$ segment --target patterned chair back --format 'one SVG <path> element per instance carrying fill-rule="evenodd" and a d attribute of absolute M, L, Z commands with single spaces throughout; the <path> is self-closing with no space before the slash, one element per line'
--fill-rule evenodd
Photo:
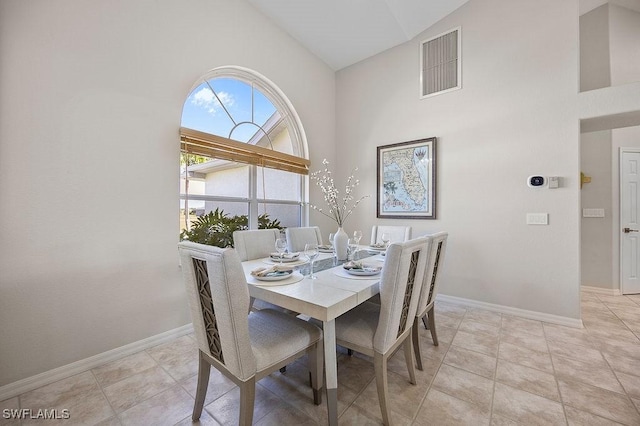
<path fill-rule="evenodd" d="M 444 259 L 446 248 L 448 233 L 444 232 L 440 232 L 435 234 L 430 235 L 432 241 L 430 258 L 426 269 L 417 312 L 419 316 L 423 315 L 433 304 L 437 295 L 439 282 L 439 277 L 442 270 L 442 266 Z"/>
<path fill-rule="evenodd" d="M 183 241 L 178 245 L 181 258 L 184 280 L 189 301 L 195 336 L 200 350 L 217 361 L 232 374 L 245 381 L 256 373 L 256 362 L 249 338 L 248 324 L 249 294 L 244 272 L 237 251 L 229 248 L 224 249 L 212 246 Z"/>
<path fill-rule="evenodd" d="M 430 253 L 431 243 L 431 237 L 421 237 L 401 243 L 392 243 L 386 251 L 385 262 L 380 283 L 380 313 L 378 325 L 374 338 L 373 345 L 374 349 L 381 353 L 386 353 L 402 334 L 411 329 L 416 313 L 426 265 Z"/>

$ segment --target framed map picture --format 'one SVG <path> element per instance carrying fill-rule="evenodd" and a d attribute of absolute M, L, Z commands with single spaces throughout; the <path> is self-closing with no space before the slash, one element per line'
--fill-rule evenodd
<path fill-rule="evenodd" d="M 436 137 L 377 147 L 377 218 L 432 219 L 436 219 Z"/>

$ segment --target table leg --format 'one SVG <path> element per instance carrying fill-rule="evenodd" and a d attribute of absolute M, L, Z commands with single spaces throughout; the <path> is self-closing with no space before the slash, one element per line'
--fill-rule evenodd
<path fill-rule="evenodd" d="M 326 380 L 328 415 L 329 425 L 338 426 L 337 400 L 337 366 L 336 345 L 335 324 L 335 320 L 323 321 L 324 353 Z"/>

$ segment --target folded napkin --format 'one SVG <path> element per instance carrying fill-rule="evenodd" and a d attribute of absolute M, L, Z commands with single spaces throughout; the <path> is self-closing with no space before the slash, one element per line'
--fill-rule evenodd
<path fill-rule="evenodd" d="M 284 272 L 291 273 L 294 271 L 291 267 L 284 265 L 274 265 L 271 267 L 261 267 L 251 271 L 251 276 L 262 277 L 267 276 L 268 274 L 276 272 Z"/>
<path fill-rule="evenodd" d="M 346 269 L 361 269 L 365 268 L 365 265 L 360 261 L 350 261 L 343 264 L 343 268 Z"/>
<path fill-rule="evenodd" d="M 271 259 L 272 258 L 281 259 L 279 258 L 286 259 L 293 259 L 298 258 L 300 254 L 299 252 L 289 253 L 282 253 L 282 254 L 275 252 L 274 252 L 270 254 Z"/>
<path fill-rule="evenodd" d="M 318 249 L 323 250 L 331 250 L 333 247 L 330 245 L 320 245 L 319 244 Z"/>
<path fill-rule="evenodd" d="M 375 248 L 385 248 L 386 246 L 386 244 L 382 243 L 379 243 L 375 244 L 371 244 L 370 247 Z"/>
<path fill-rule="evenodd" d="M 349 270 L 353 269 L 356 270 L 360 270 L 369 272 L 370 271 L 372 272 L 381 270 L 382 268 L 379 266 L 372 265 L 363 263 L 362 261 L 350 261 L 343 264 L 343 268 Z"/>

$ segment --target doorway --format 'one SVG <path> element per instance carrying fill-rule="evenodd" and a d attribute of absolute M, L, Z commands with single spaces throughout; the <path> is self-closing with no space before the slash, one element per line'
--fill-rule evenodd
<path fill-rule="evenodd" d="M 622 294 L 633 294 L 640 293 L 640 275 L 639 271 L 640 259 L 640 148 L 620 148 L 619 162 L 620 176 L 619 182 L 620 192 L 620 227 L 619 231 L 620 247 L 620 286 Z"/>

